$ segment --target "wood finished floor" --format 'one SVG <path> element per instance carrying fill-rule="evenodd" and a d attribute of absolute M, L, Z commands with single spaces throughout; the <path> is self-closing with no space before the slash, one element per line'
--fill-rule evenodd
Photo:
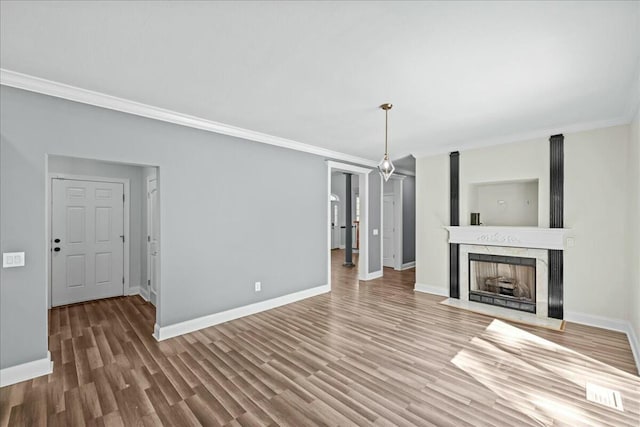
<path fill-rule="evenodd" d="M 53 309 L 50 313 L 50 348 L 54 362 L 53 374 L 0 389 L 0 426 L 44 425 L 75 426 L 165 425 L 258 426 L 276 425 L 479 426 L 599 425 L 640 426 L 640 383 L 625 335 L 569 323 L 564 333 L 507 324 L 490 318 L 437 304 L 442 298 L 413 292 L 414 272 L 385 269 L 384 279 L 358 283 L 355 269 L 342 268 L 339 251 L 333 251 L 333 292 L 159 343 L 151 337 L 155 316 L 155 308 L 138 297 L 123 297 Z M 586 380 L 622 391 L 625 413 L 584 401 L 584 384 Z"/>

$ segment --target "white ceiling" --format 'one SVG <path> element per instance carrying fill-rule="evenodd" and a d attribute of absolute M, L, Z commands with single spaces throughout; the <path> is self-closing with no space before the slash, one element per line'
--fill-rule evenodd
<path fill-rule="evenodd" d="M 395 103 L 390 113 L 390 154 L 395 158 L 411 153 L 437 152 L 540 134 L 553 130 L 572 129 L 627 121 L 637 100 L 640 51 L 640 2 L 492 2 L 170 2 L 2 2 L 0 13 L 0 64 L 3 68 L 333 150 L 372 159 L 380 158 L 383 150 L 384 113 L 376 107 L 386 101 Z"/>

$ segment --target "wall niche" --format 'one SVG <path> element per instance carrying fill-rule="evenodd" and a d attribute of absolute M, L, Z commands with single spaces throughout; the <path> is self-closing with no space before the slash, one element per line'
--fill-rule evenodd
<path fill-rule="evenodd" d="M 470 184 L 469 201 L 470 212 L 480 213 L 480 219 L 481 225 L 494 226 L 538 226 L 538 179 L 507 181 Z"/>

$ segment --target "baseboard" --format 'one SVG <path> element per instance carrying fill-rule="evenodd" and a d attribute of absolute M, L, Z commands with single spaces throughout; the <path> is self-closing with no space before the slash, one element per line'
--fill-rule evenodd
<path fill-rule="evenodd" d="M 47 352 L 47 357 L 45 358 L 2 369 L 0 371 L 0 387 L 2 387 L 28 380 L 41 376 L 51 374 L 53 371 L 53 363 L 51 360 L 51 356 L 50 352 Z"/>
<path fill-rule="evenodd" d="M 402 264 L 400 269 L 401 271 L 413 268 L 415 268 L 416 264 L 415 261 L 411 261 L 413 262 L 404 263 Z"/>
<path fill-rule="evenodd" d="M 146 286 L 140 286 L 140 291 L 139 293 L 142 298 L 146 301 L 150 301 L 150 297 L 149 290 Z"/>
<path fill-rule="evenodd" d="M 330 292 L 330 284 L 320 286 L 271 299 L 236 308 L 186 321 L 162 327 L 156 324 L 154 327 L 154 337 L 159 341 L 165 340 L 170 338 L 188 333 L 250 315 L 275 308 L 325 293 Z"/>
<path fill-rule="evenodd" d="M 629 329 L 627 334 L 633 354 L 638 372 L 640 377 L 640 343 L 639 338 L 636 333 L 632 325 L 629 322 Z"/>
<path fill-rule="evenodd" d="M 379 271 L 372 272 L 370 273 L 366 273 L 364 278 L 360 278 L 359 280 L 367 281 L 376 279 L 382 277 L 383 277 L 383 270 L 379 270 Z"/>
<path fill-rule="evenodd" d="M 126 293 L 127 296 L 139 295 L 140 293 L 140 286 L 135 286 L 133 287 L 129 287 Z"/>
<path fill-rule="evenodd" d="M 415 282 L 414 291 L 431 294 L 441 296 L 448 297 L 449 295 L 448 288 L 418 283 Z"/>
<path fill-rule="evenodd" d="M 570 322 L 601 328 L 624 333 L 626 334 L 633 354 L 637 369 L 640 375 L 640 343 L 636 334 L 630 322 L 620 319 L 615 319 L 601 316 L 569 311 L 564 313 L 564 320 Z"/>

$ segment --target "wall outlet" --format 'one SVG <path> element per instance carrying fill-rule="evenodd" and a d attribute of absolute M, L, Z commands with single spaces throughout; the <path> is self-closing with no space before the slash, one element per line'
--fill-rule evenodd
<path fill-rule="evenodd" d="M 575 239 L 571 237 L 570 237 L 566 239 L 566 243 L 567 247 L 571 248 L 575 246 Z"/>
<path fill-rule="evenodd" d="M 20 267 L 25 265 L 25 252 L 16 252 L 14 253 L 3 253 L 3 268 Z"/>
<path fill-rule="evenodd" d="M 255 282 L 255 292 L 260 292 L 261 290 L 261 282 Z"/>
<path fill-rule="evenodd" d="M 373 235 L 376 236 L 379 234 L 379 230 L 377 229 L 373 229 Z"/>

